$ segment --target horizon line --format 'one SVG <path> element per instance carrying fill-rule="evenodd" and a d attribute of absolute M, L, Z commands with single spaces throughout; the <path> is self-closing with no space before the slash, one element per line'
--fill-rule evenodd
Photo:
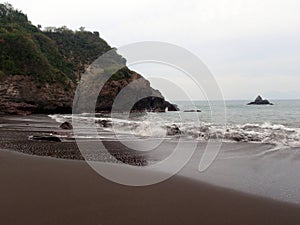
<path fill-rule="evenodd" d="M 227 101 L 251 101 L 254 99 L 216 99 L 212 100 L 208 100 L 211 101 L 224 101 L 222 100 Z M 168 101 L 179 101 L 177 102 L 184 101 L 209 101 L 206 99 L 186 99 L 184 100 L 180 99 L 182 100 L 175 99 L 169 100 L 171 99 L 165 99 Z M 268 100 L 282 101 L 286 100 L 284 101 L 295 100 L 300 100 L 300 98 L 281 98 L 283 99 L 277 98 L 269 98 Z"/>

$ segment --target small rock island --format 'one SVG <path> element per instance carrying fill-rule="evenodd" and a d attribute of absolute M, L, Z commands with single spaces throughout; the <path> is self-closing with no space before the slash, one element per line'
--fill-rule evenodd
<path fill-rule="evenodd" d="M 201 110 L 197 109 L 193 109 L 189 110 L 184 110 L 184 112 L 201 112 Z"/>
<path fill-rule="evenodd" d="M 251 102 L 246 105 L 275 105 L 272 103 L 268 101 L 270 100 L 264 99 L 263 99 L 260 95 L 253 101 L 255 102 Z"/>

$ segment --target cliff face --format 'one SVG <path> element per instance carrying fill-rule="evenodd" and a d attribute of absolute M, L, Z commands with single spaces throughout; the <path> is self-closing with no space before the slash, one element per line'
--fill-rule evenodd
<path fill-rule="evenodd" d="M 21 75 L 15 75 L 11 76 L 7 76 L 4 80 L 0 81 L 0 112 L 3 114 L 19 114 L 26 115 L 32 113 L 67 113 L 71 112 L 73 97 L 75 86 L 73 82 L 69 81 L 70 88 L 66 89 L 58 84 L 46 84 L 42 86 L 37 85 L 34 79 L 29 76 Z"/>
<path fill-rule="evenodd" d="M 40 28 L 33 25 L 28 21 L 27 16 L 20 11 L 16 10 L 9 4 L 0 4 L 0 114 L 19 114 L 42 113 L 71 113 L 75 91 L 82 74 L 93 61 L 112 48 L 100 37 L 98 32 L 91 32 L 82 30 L 78 31 L 72 31 L 65 27 L 57 28 L 46 28 L 44 32 Z M 140 85 L 131 89 L 138 99 L 138 95 L 142 93 L 152 94 L 156 97 L 151 97 L 140 100 L 134 105 L 133 110 L 138 111 L 148 110 L 159 111 L 164 111 L 167 106 L 171 110 L 177 110 L 174 106 L 166 101 L 164 99 L 160 92 L 151 88 L 150 83 L 140 75 L 130 70 L 125 66 L 108 80 L 99 94 L 98 100 L 96 106 L 96 111 L 101 112 L 109 112 L 115 98 L 120 91 L 131 82 L 138 79 L 141 79 Z"/>
<path fill-rule="evenodd" d="M 71 113 L 74 95 L 76 86 L 70 80 L 70 88 L 67 90 L 57 84 L 47 84 L 41 87 L 37 86 L 30 76 L 18 75 L 8 76 L 7 78 L 0 82 L 0 110 L 1 114 L 12 114 L 27 115 L 33 113 Z M 164 98 L 158 90 L 151 88 L 149 81 L 148 81 L 138 74 L 134 74 L 131 78 L 127 79 L 125 78 L 118 80 L 108 80 L 99 94 L 95 109 L 96 112 L 110 112 L 114 101 L 119 92 L 131 82 L 139 78 L 140 81 L 138 86 L 133 86 L 129 92 L 130 96 L 134 96 L 138 99 L 139 95 L 155 96 L 157 97 L 150 97 L 139 100 L 133 107 L 131 111 L 140 111 L 149 110 L 159 112 L 164 112 L 166 107 L 171 111 L 175 111 L 176 107 L 170 103 L 164 100 Z"/>
<path fill-rule="evenodd" d="M 98 97 L 96 105 L 96 111 L 100 112 L 104 112 L 111 111 L 112 106 L 116 97 L 123 88 L 127 87 L 126 94 L 125 92 L 120 106 L 122 112 L 122 108 L 127 108 L 121 105 L 125 106 L 133 101 L 135 103 L 130 111 L 145 111 L 165 112 L 166 108 L 170 111 L 175 111 L 177 110 L 176 106 L 164 100 L 164 98 L 160 92 L 152 88 L 149 81 L 145 79 L 140 75 L 132 71 L 130 71 L 131 76 L 128 78 L 124 78 L 117 80 L 109 79 L 105 84 Z M 142 96 L 150 96 L 145 98 Z M 126 67 L 125 70 L 129 70 Z"/>

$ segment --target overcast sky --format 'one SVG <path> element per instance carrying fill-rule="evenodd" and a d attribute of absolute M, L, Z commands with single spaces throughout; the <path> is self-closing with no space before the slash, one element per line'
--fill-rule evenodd
<path fill-rule="evenodd" d="M 32 0 L 9 0 L 14 7 L 22 10 L 35 25 L 40 24 L 44 27 L 49 26 L 61 26 L 65 25 L 73 29 L 78 29 L 81 25 L 92 31 L 99 31 L 101 36 L 113 47 L 118 47 L 138 41 L 163 41 L 181 46 L 197 55 L 208 67 L 215 77 L 226 99 L 253 99 L 258 94 L 262 94 L 265 98 L 276 99 L 293 98 L 300 99 L 300 0 L 204 0 L 170 1 L 153 0 L 149 1 L 139 0 L 87 0 L 83 1 L 55 0 L 50 1 Z M 173 81 L 183 85 L 185 80 L 184 75 L 177 74 Z M 141 66 L 137 69 L 146 76 L 150 76 L 150 71 Z M 166 90 L 161 90 L 169 100 L 176 98 Z M 189 87 L 190 94 L 193 99 L 199 98 L 195 93 L 193 96 L 193 87 Z M 158 88 L 164 88 L 153 84 Z"/>

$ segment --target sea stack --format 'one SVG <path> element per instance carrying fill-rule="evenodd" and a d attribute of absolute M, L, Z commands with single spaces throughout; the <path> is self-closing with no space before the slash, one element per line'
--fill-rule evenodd
<path fill-rule="evenodd" d="M 255 100 L 254 102 L 251 102 L 246 105 L 272 105 L 274 104 L 268 101 L 270 100 L 264 99 L 259 95 Z"/>

